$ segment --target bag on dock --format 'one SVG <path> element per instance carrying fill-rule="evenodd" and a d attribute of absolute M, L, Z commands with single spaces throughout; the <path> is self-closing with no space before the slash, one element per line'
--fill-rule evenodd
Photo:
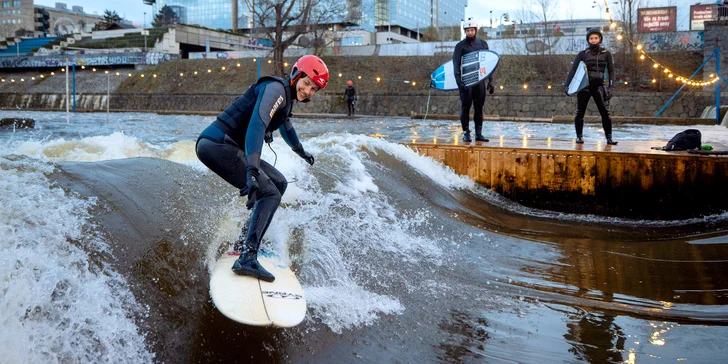
<path fill-rule="evenodd" d="M 701 147 L 701 134 L 699 130 L 695 129 L 689 129 L 675 135 L 664 147 L 660 148 L 661 150 L 670 151 L 679 151 L 696 149 Z"/>

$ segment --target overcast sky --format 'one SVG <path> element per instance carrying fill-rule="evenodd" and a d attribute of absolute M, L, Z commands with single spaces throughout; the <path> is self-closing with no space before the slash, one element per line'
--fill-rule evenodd
<path fill-rule="evenodd" d="M 51 0 L 35 0 L 35 4 L 53 7 L 56 2 L 65 2 L 69 8 L 74 5 L 82 6 L 87 13 L 97 13 L 101 15 L 105 9 L 115 10 L 123 17 L 135 23 L 142 25 L 145 11 L 147 25 L 151 22 L 152 14 L 152 7 L 143 4 L 142 0 Z M 512 21 L 521 18 L 524 11 L 532 8 L 533 0 L 515 0 L 507 1 L 485 0 L 469 0 L 468 8 L 472 9 L 467 13 L 474 15 L 482 25 L 490 25 L 490 12 L 492 11 L 495 25 L 498 19 L 502 14 L 508 13 Z M 567 19 L 600 18 L 606 18 L 606 14 L 597 7 L 592 8 L 593 0 L 550 0 L 559 5 L 554 12 L 556 20 Z M 664 6 L 678 4 L 678 30 L 684 30 L 688 29 L 688 19 L 689 5 L 697 3 L 716 3 L 712 0 L 640 0 L 642 4 L 650 6 Z M 599 4 L 603 4 L 603 0 L 596 0 Z M 616 0 L 609 0 L 610 5 Z"/>

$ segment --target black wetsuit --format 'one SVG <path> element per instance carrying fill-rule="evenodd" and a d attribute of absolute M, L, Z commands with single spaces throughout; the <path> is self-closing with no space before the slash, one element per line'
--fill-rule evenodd
<path fill-rule="evenodd" d="M 350 116 L 355 114 L 355 102 L 357 99 L 357 94 L 356 90 L 354 86 L 347 86 L 345 90 L 345 94 L 344 95 L 348 108 L 348 115 Z"/>
<path fill-rule="evenodd" d="M 583 61 L 587 67 L 589 80 L 588 87 L 577 93 L 577 107 L 575 115 L 575 124 L 576 134 L 578 138 L 582 137 L 585 112 L 590 99 L 593 98 L 602 118 L 602 124 L 606 138 L 611 139 L 612 131 L 612 123 L 608 106 L 608 101 L 611 97 L 611 93 L 614 86 L 615 80 L 614 64 L 612 54 L 600 44 L 596 46 L 591 46 L 577 54 L 565 82 L 565 89 L 570 84 L 580 61 Z M 608 85 L 609 89 L 605 89 L 605 69 L 608 73 L 609 81 Z"/>
<path fill-rule="evenodd" d="M 463 55 L 480 50 L 488 50 L 489 48 L 486 41 L 474 37 L 464 39 L 457 44 L 453 53 L 453 64 L 455 80 L 459 88 L 461 103 L 460 119 L 463 132 L 470 133 L 469 123 L 470 106 L 474 106 L 474 121 L 477 135 L 482 130 L 483 116 L 483 106 L 485 102 L 486 94 L 486 84 L 482 81 L 471 87 L 465 87 L 461 81 L 461 59 Z M 492 84 L 492 77 L 487 80 L 488 84 Z"/>
<path fill-rule="evenodd" d="M 290 120 L 290 114 L 293 103 L 292 91 L 288 80 L 270 76 L 261 78 L 222 112 L 213 123 L 202 132 L 197 141 L 196 152 L 201 162 L 229 183 L 242 191 L 246 189 L 246 167 L 251 166 L 258 168 L 259 173 L 258 180 L 259 188 L 250 219 L 247 232 L 243 231 L 245 235 L 245 243 L 250 249 L 257 250 L 287 187 L 287 182 L 284 176 L 274 167 L 260 158 L 266 134 L 278 130 L 287 144 L 300 155 L 304 150 Z"/>

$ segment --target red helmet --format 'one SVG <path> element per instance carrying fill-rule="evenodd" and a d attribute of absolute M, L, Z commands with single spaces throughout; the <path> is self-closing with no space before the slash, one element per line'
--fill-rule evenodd
<path fill-rule="evenodd" d="M 347 83 L 348 86 L 352 86 L 353 84 L 354 83 L 350 80 L 348 80 Z"/>
<path fill-rule="evenodd" d="M 304 73 L 309 77 L 322 89 L 328 84 L 329 74 L 326 64 L 318 57 L 313 55 L 303 55 L 293 66 L 291 84 L 295 83 L 300 78 L 302 73 Z"/>

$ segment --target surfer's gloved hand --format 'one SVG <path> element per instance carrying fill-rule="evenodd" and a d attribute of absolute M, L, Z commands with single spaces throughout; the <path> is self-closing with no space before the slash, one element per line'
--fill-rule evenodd
<path fill-rule="evenodd" d="M 246 207 L 251 210 L 257 199 L 257 194 L 260 187 L 258 182 L 259 176 L 259 172 L 257 168 L 253 167 L 246 167 L 246 184 L 245 188 L 240 191 L 241 195 L 247 195 Z"/>
<path fill-rule="evenodd" d="M 494 86 L 489 82 L 486 87 L 488 92 L 488 93 L 492 95 L 494 92 Z"/>
<path fill-rule="evenodd" d="M 564 88 L 564 93 L 568 96 L 570 96 L 568 90 L 568 86 L 565 85 Z"/>
<path fill-rule="evenodd" d="M 271 131 L 266 131 L 264 135 L 264 139 L 265 143 L 269 144 L 273 142 L 273 136 Z"/>
<path fill-rule="evenodd" d="M 306 161 L 309 165 L 313 165 L 315 160 L 313 156 L 309 153 L 305 151 L 303 147 L 301 147 L 293 150 L 293 151 Z"/>
<path fill-rule="evenodd" d="M 610 86 L 610 87 L 606 89 L 605 100 L 610 100 L 612 98 L 613 94 L 614 87 L 612 86 Z"/>
<path fill-rule="evenodd" d="M 466 88 L 464 84 L 460 83 L 456 84 L 458 85 L 458 89 L 462 91 L 466 91 Z"/>

